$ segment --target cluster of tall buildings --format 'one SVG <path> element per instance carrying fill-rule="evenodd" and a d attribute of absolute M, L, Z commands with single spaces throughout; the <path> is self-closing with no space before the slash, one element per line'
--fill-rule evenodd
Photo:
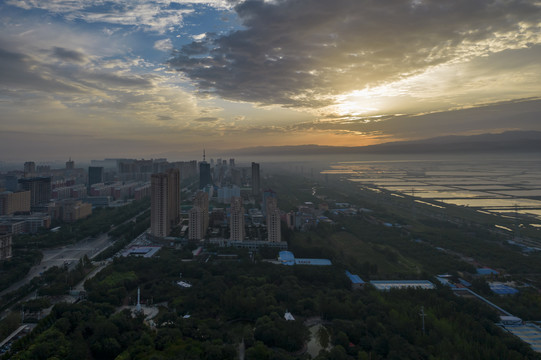
<path fill-rule="evenodd" d="M 186 236 L 190 240 L 202 240 L 216 235 L 221 232 L 215 229 L 227 227 L 228 241 L 243 242 L 248 237 L 246 231 L 247 226 L 260 226 L 264 222 L 267 230 L 267 238 L 259 240 L 274 242 L 281 242 L 280 226 L 281 214 L 277 204 L 277 198 L 274 192 L 264 192 L 263 203 L 263 211 L 266 221 L 258 222 L 249 221 L 257 216 L 250 217 L 245 210 L 244 201 L 259 202 L 261 195 L 261 187 L 260 168 L 259 164 L 254 162 L 248 167 L 237 166 L 234 159 L 224 160 L 220 159 L 207 161 L 205 152 L 203 152 L 203 160 L 198 163 L 199 176 L 198 189 L 193 196 L 193 206 L 186 212 L 188 225 L 180 228 L 182 236 Z M 151 228 L 150 235 L 154 238 L 163 238 L 169 236 L 173 228 L 180 224 L 180 187 L 179 178 L 183 175 L 170 169 L 151 174 Z M 217 203 L 230 205 L 226 212 L 224 208 L 211 208 L 210 204 L 211 200 Z"/>
<path fill-rule="evenodd" d="M 8 234 L 31 233 L 37 232 L 40 228 L 49 228 L 53 219 L 71 222 L 86 217 L 92 213 L 92 206 L 82 201 L 86 194 L 85 182 L 86 176 L 84 170 L 75 168 L 75 163 L 70 158 L 64 169 L 52 169 L 47 165 L 37 165 L 31 161 L 24 163 L 22 171 L 12 171 L 5 174 L 0 174 L 0 234 Z"/>
<path fill-rule="evenodd" d="M 0 234 L 9 234 L 32 233 L 36 232 L 41 228 L 49 228 L 51 221 L 51 215 L 47 212 L 51 197 L 51 177 L 32 177 L 30 178 L 20 178 L 14 191 L 4 191 L 0 193 Z M 26 164 L 27 170 L 31 171 L 35 171 L 33 166 Z"/>
<path fill-rule="evenodd" d="M 247 228 L 256 227 L 264 231 L 255 231 L 258 235 L 257 241 L 276 242 L 281 242 L 281 213 L 278 207 L 277 194 L 271 190 L 264 191 L 261 209 L 251 207 L 247 214 L 244 205 L 245 200 L 255 204 L 260 204 L 261 195 L 260 164 L 252 162 L 250 167 L 239 167 L 235 165 L 234 158 L 227 161 L 219 159 L 215 162 L 211 159 L 210 163 L 206 161 L 204 153 L 203 161 L 199 163 L 199 190 L 194 197 L 193 206 L 188 213 L 188 238 L 194 241 L 217 236 L 220 232 L 216 227 L 228 227 L 228 235 L 227 240 L 234 242 L 254 241 L 253 234 L 247 234 Z M 216 202 L 230 205 L 226 212 L 223 208 L 209 209 L 209 199 Z M 209 218 L 213 219 L 212 223 L 215 227 L 212 232 L 209 228 Z M 266 238 L 261 239 L 261 234 L 266 234 Z"/>
<path fill-rule="evenodd" d="M 249 168 L 236 166 L 234 159 L 225 160 L 219 159 L 207 162 L 205 151 L 203 151 L 203 161 L 198 163 L 199 175 L 199 189 L 193 197 L 193 207 L 187 212 L 188 224 L 188 239 L 193 240 L 200 240 L 207 237 L 210 221 L 210 212 L 209 205 L 211 198 L 220 203 L 230 204 L 229 218 L 230 238 L 235 241 L 242 241 L 245 237 L 245 214 L 243 203 L 242 193 L 246 196 L 258 197 L 260 193 L 260 175 L 259 164 L 253 162 Z M 167 237 L 175 226 L 179 224 L 180 194 L 180 189 L 178 169 L 176 173 L 169 169 L 169 170 L 151 174 L 151 235 L 155 238 Z M 213 217 L 216 222 L 224 210 L 220 208 Z M 279 228 L 279 214 L 276 226 Z M 279 234 L 272 237 L 279 240 Z"/>
<path fill-rule="evenodd" d="M 261 226 L 259 219 L 261 212 L 256 209 L 252 209 L 250 217 L 247 213 L 246 215 L 242 197 L 234 197 L 231 201 L 229 225 L 230 231 L 230 241 L 238 242 L 242 242 L 246 240 L 246 236 L 247 220 L 257 227 Z M 268 190 L 264 192 L 274 194 L 268 197 L 261 203 L 264 214 L 266 233 L 267 234 L 266 239 L 257 239 L 259 240 L 274 243 L 281 242 L 281 219 L 282 217 L 280 209 L 278 207 L 278 200 L 275 192 Z M 255 222 L 253 218 L 257 219 Z"/>
<path fill-rule="evenodd" d="M 69 223 L 89 216 L 94 206 L 107 206 L 114 200 L 139 199 L 150 195 L 151 202 L 151 224 L 150 235 L 155 238 L 169 237 L 172 229 L 181 224 L 181 180 L 190 178 L 199 179 L 199 190 L 193 195 L 193 205 L 187 213 L 189 239 L 196 240 L 209 238 L 211 226 L 226 227 L 228 240 L 241 242 L 255 237 L 246 229 L 262 226 L 266 239 L 259 239 L 271 242 L 280 242 L 280 227 L 281 215 L 275 193 L 261 190 L 260 164 L 253 162 L 248 166 L 238 166 L 233 159 L 212 159 L 208 163 L 204 153 L 202 162 L 192 161 L 169 162 L 165 159 L 115 159 L 93 160 L 87 169 L 77 168 L 75 162 L 70 158 L 63 169 L 53 169 L 48 165 L 38 165 L 31 161 L 24 163 L 23 169 L 0 175 L 0 233 L 34 232 L 41 227 L 49 228 L 52 218 Z M 249 205 L 250 213 L 245 212 L 245 204 L 262 204 L 259 210 Z M 212 208 L 210 202 L 225 204 L 223 208 Z"/>
<path fill-rule="evenodd" d="M 260 194 L 261 189 L 260 184 L 260 174 L 259 163 L 252 162 L 251 167 L 240 167 L 235 164 L 235 159 L 231 158 L 228 163 L 227 160 L 217 159 L 215 162 L 212 158 L 209 164 L 206 160 L 205 152 L 203 155 L 203 161 L 199 163 L 199 189 L 203 189 L 210 186 L 212 187 L 223 188 L 236 186 L 242 188 L 249 186 L 253 196 Z"/>
<path fill-rule="evenodd" d="M 116 163 L 116 167 L 119 180 L 124 181 L 149 181 L 152 174 L 165 172 L 171 168 L 178 169 L 183 179 L 197 176 L 197 160 L 170 162 L 163 158 L 161 159 L 153 159 L 147 160 L 143 159 L 139 160 L 131 159 L 117 159 Z"/>

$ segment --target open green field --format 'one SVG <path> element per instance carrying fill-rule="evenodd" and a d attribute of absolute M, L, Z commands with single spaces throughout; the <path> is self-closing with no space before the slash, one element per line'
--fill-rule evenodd
<path fill-rule="evenodd" d="M 318 256 L 331 258 L 333 263 L 337 263 L 347 267 L 354 271 L 361 272 L 367 275 L 390 275 L 402 273 L 412 274 L 420 272 L 420 264 L 413 260 L 402 255 L 390 246 L 379 244 L 377 242 L 364 240 L 355 234 L 345 231 L 339 231 L 335 232 L 331 231 L 313 231 L 308 233 L 296 233 L 290 247 L 297 257 L 307 257 Z"/>

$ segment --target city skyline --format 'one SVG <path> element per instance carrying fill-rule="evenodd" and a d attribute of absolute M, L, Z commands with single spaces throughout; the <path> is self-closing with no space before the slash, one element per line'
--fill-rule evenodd
<path fill-rule="evenodd" d="M 109 157 L 167 157 L 173 153 L 187 153 L 186 157 L 199 158 L 202 147 L 217 153 L 245 147 L 315 144 L 320 145 L 359 146 L 456 134 L 495 133 L 510 130 L 541 130 L 541 62 L 540 3 L 533 1 L 458 1 L 444 4 L 423 0 L 380 2 L 342 0 L 333 2 L 323 1 L 144 0 L 111 2 L 59 0 L 44 2 L 13 0 L 0 3 L 0 114 L 0 161 L 67 160 L 70 156 L 78 161 Z"/>

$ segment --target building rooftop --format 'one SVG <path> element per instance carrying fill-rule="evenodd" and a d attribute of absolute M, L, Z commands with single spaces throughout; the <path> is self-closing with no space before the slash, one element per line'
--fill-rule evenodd
<path fill-rule="evenodd" d="M 456 285 L 449 281 L 448 278 L 444 277 L 440 275 L 438 275 L 437 277 L 436 275 L 436 280 L 438 280 L 442 285 L 447 286 L 452 288 L 456 288 Z"/>
<path fill-rule="evenodd" d="M 353 284 L 362 284 L 366 283 L 357 275 L 353 274 L 352 275 L 349 271 L 345 271 L 346 275 L 350 280 Z"/>
<path fill-rule="evenodd" d="M 182 281 L 178 281 L 177 284 L 178 285 L 185 288 L 189 288 L 193 286 L 192 285 L 186 282 Z"/>
<path fill-rule="evenodd" d="M 312 259 L 300 258 L 296 258 L 295 260 L 295 264 L 298 265 L 308 265 L 327 266 L 332 265 L 332 262 L 328 259 Z"/>
<path fill-rule="evenodd" d="M 278 259 L 282 264 L 287 265 L 310 265 L 325 266 L 332 265 L 331 261 L 327 259 L 316 259 L 296 258 L 292 252 L 288 251 L 281 251 L 279 254 Z"/>
<path fill-rule="evenodd" d="M 486 267 L 482 268 L 476 268 L 477 274 L 482 275 L 498 275 L 499 273 L 499 272 L 493 269 L 492 269 Z"/>
<path fill-rule="evenodd" d="M 147 258 L 151 257 L 162 248 L 159 246 L 136 246 L 130 248 L 126 250 L 122 253 L 122 256 L 142 256 Z"/>
<path fill-rule="evenodd" d="M 295 258 L 293 253 L 289 251 L 280 251 L 279 254 L 278 259 L 282 264 L 287 265 L 294 265 L 295 263 Z"/>
<path fill-rule="evenodd" d="M 501 283 L 493 282 L 494 283 L 489 283 L 489 288 L 490 286 L 491 291 L 499 295 L 508 295 L 515 294 L 519 292 L 518 290 L 514 288 Z"/>
<path fill-rule="evenodd" d="M 290 321 L 294 321 L 295 319 L 293 315 L 289 312 L 286 312 L 284 315 L 285 320 Z"/>
<path fill-rule="evenodd" d="M 521 325 L 507 325 L 501 326 L 506 330 L 518 337 L 522 340 L 530 345 L 535 352 L 541 352 L 541 329 L 536 325 L 532 323 L 528 323 Z"/>
<path fill-rule="evenodd" d="M 373 280 L 369 282 L 378 290 L 383 291 L 387 291 L 391 289 L 416 288 L 423 289 L 436 289 L 433 283 L 427 280 L 389 280 L 377 281 Z"/>

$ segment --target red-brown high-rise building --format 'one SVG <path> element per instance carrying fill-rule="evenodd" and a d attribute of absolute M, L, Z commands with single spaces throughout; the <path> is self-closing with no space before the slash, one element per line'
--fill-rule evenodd
<path fill-rule="evenodd" d="M 206 235 L 209 224 L 209 200 L 208 193 L 203 191 L 199 191 L 195 196 L 194 201 L 194 205 L 192 209 L 189 214 L 189 238 L 192 240 L 196 240 L 203 239 Z"/>
<path fill-rule="evenodd" d="M 179 169 L 172 168 L 167 170 L 167 174 L 169 179 L 168 184 L 168 218 L 170 223 L 170 227 L 172 228 L 178 225 L 180 221 L 180 204 L 181 206 L 180 197 L 180 173 Z"/>
<path fill-rule="evenodd" d="M 171 228 L 177 225 L 180 220 L 180 177 L 178 169 L 171 169 L 164 173 L 151 174 L 151 234 L 156 237 L 165 237 L 169 235 Z"/>
<path fill-rule="evenodd" d="M 277 205 L 277 199 L 274 197 L 268 197 L 266 204 L 266 218 L 268 237 L 268 241 L 273 242 L 281 242 L 281 222 L 280 211 Z"/>
<path fill-rule="evenodd" d="M 242 202 L 242 198 L 238 197 L 231 197 L 230 222 L 230 241 L 243 241 L 245 236 L 244 221 L 244 208 Z"/>

